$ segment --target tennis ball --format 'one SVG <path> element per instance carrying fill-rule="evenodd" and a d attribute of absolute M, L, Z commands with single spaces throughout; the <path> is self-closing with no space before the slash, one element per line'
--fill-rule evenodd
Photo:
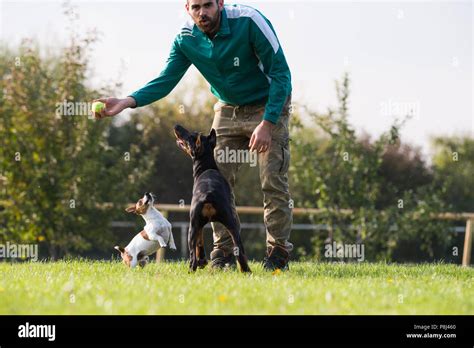
<path fill-rule="evenodd" d="M 99 101 L 92 103 L 92 112 L 94 113 L 98 113 L 100 114 L 103 109 L 104 109 L 106 105 L 102 102 L 97 102 Z"/>

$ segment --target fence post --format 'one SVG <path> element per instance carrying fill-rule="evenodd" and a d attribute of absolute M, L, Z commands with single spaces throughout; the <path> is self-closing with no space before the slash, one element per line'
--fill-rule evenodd
<path fill-rule="evenodd" d="M 472 238 L 473 220 L 468 218 L 466 222 L 466 227 L 464 245 L 463 254 L 462 265 L 465 266 L 469 266 L 470 262 L 471 254 L 472 242 Z"/>
<path fill-rule="evenodd" d="M 165 253 L 166 249 L 164 248 L 159 248 L 157 252 L 156 253 L 156 263 L 160 263 L 160 262 L 164 261 L 165 257 Z M 168 218 L 168 211 L 164 210 L 163 212 L 162 210 L 162 215 L 166 218 Z"/>
<path fill-rule="evenodd" d="M 187 240 L 187 227 L 184 223 L 182 226 L 181 224 L 181 256 L 185 261 L 187 258 L 187 247 L 188 249 Z"/>

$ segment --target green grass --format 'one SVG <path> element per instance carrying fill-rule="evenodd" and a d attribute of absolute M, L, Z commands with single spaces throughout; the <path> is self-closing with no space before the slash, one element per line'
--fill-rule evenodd
<path fill-rule="evenodd" d="M 247 275 L 236 272 L 212 271 L 209 267 L 188 275 L 186 262 L 151 264 L 142 269 L 130 270 L 117 261 L 67 261 L 46 263 L 0 263 L 0 314 L 474 314 L 474 269 L 444 264 L 402 265 L 370 264 L 292 263 L 290 272 L 275 274 L 264 272 L 259 264 L 251 263 L 253 274 Z"/>

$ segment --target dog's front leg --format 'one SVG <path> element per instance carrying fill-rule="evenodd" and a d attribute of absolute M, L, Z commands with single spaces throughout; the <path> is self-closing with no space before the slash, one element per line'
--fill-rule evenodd
<path fill-rule="evenodd" d="M 194 226 L 190 226 L 188 234 L 188 246 L 190 258 L 189 272 L 195 272 L 197 268 L 198 264 L 196 249 L 197 243 L 197 230 Z"/>
<path fill-rule="evenodd" d="M 204 244 L 203 233 L 203 229 L 201 228 L 198 233 L 197 239 L 196 256 L 198 263 L 198 268 L 203 269 L 201 268 L 205 268 L 208 262 L 207 261 L 205 253 Z"/>

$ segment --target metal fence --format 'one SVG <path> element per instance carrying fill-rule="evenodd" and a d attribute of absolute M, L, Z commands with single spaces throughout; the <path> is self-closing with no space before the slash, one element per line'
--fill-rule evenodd
<path fill-rule="evenodd" d="M 452 227 L 450 231 L 460 233 L 465 233 L 463 252 L 462 265 L 467 267 L 470 263 L 470 259 L 472 246 L 472 237 L 474 226 L 474 213 L 441 213 L 432 217 L 435 219 L 458 221 L 466 221 L 465 227 L 461 226 Z M 181 240 L 180 251 L 183 258 L 187 258 L 187 234 L 189 223 L 186 221 L 172 222 L 173 228 L 179 228 L 181 235 Z M 166 218 L 170 212 L 189 213 L 190 206 L 188 205 L 157 204 L 156 207 Z M 306 230 L 315 231 L 328 230 L 328 226 L 324 224 L 292 224 L 292 230 Z M 293 215 L 320 215 L 328 212 L 324 209 L 306 208 L 293 208 Z M 239 214 L 252 214 L 263 215 L 263 207 L 239 206 L 235 208 Z M 241 223 L 241 229 L 257 229 L 265 231 L 265 227 L 263 223 Z M 136 225 L 132 222 L 122 221 L 115 221 L 111 223 L 111 227 L 133 227 Z M 156 256 L 158 262 L 164 258 L 164 249 L 160 249 Z M 349 209 L 342 209 L 337 212 L 343 215 L 349 215 L 353 211 Z M 210 229 L 209 224 L 205 228 Z M 414 216 L 415 220 L 418 217 Z"/>

